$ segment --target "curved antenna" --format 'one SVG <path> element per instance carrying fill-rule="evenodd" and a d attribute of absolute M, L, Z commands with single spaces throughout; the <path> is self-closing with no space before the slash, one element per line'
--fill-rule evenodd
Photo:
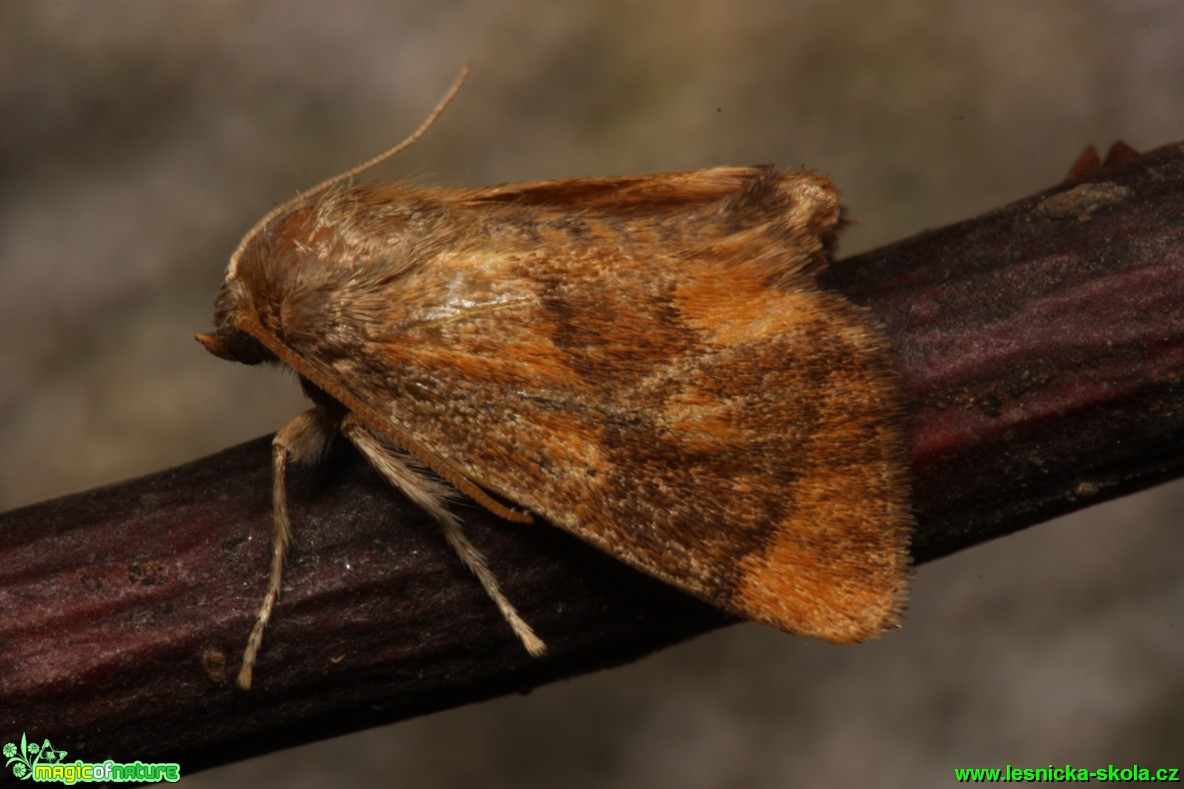
<path fill-rule="evenodd" d="M 420 139 L 435 122 L 456 96 L 471 71 L 471 63 L 466 63 L 458 76 L 441 100 L 418 128 L 398 144 L 367 161 L 299 193 L 294 197 L 275 207 L 256 223 L 244 237 L 231 257 L 228 276 L 234 276 L 238 261 L 246 246 L 270 222 L 297 202 L 327 190 L 385 162 L 408 148 Z"/>

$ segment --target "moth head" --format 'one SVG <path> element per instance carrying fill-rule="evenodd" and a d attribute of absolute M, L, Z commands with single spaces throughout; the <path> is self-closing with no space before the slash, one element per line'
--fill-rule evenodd
<path fill-rule="evenodd" d="M 211 353 L 220 358 L 252 365 L 280 360 L 299 369 L 295 356 L 287 354 L 279 337 L 278 299 L 273 298 L 275 259 L 298 248 L 302 252 L 313 246 L 322 224 L 319 217 L 320 197 L 391 158 L 415 143 L 435 121 L 455 96 L 471 69 L 467 64 L 457 80 L 422 125 L 403 141 L 376 157 L 300 193 L 290 200 L 277 206 L 258 221 L 242 240 L 231 257 L 226 279 L 218 295 L 215 307 L 215 326 L 213 332 L 196 334 L 196 339 Z"/>
<path fill-rule="evenodd" d="M 252 365 L 276 360 L 275 356 L 256 338 L 239 327 L 243 322 L 245 293 L 235 276 L 229 276 L 220 290 L 215 305 L 214 331 L 207 333 L 197 333 L 195 337 L 210 353 L 220 358 Z"/>
<path fill-rule="evenodd" d="M 195 338 L 212 354 L 224 359 L 252 365 L 275 360 L 274 356 L 257 340 L 245 332 L 234 330 L 227 333 L 214 332 L 210 333 L 196 333 Z"/>

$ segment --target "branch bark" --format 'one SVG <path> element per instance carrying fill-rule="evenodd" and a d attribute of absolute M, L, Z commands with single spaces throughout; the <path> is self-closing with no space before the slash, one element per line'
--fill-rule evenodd
<path fill-rule="evenodd" d="M 292 469 L 288 488 L 297 538 L 287 571 L 285 596 L 269 629 L 253 692 L 235 692 L 232 678 L 263 587 L 271 547 L 269 438 L 262 438 L 170 471 L 6 513 L 0 520 L 0 739 L 29 731 L 94 760 L 179 761 L 188 771 L 503 694 L 629 660 L 732 621 L 724 615 L 622 566 L 554 528 L 503 523 L 476 508 L 464 512 L 468 534 L 485 551 L 509 595 L 549 644 L 548 657 L 529 658 L 428 520 L 350 452 L 341 450 L 319 469 Z M 918 526 L 913 551 L 920 563 L 1079 508 L 1180 476 L 1184 465 L 1184 145 L 1177 145 L 1073 174 L 1074 180 L 967 222 L 932 231 L 833 266 L 824 281 L 879 314 L 895 347 L 907 397 Z"/>

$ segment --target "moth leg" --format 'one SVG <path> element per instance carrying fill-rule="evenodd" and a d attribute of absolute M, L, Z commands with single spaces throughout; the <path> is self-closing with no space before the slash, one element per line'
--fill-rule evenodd
<path fill-rule="evenodd" d="M 291 533 L 291 528 L 286 499 L 285 475 L 289 459 L 298 463 L 314 462 L 322 457 L 336 434 L 339 415 L 318 406 L 301 413 L 284 425 L 274 436 L 272 452 L 274 543 L 269 579 L 266 593 L 247 643 L 236 685 L 246 691 L 252 684 L 253 669 L 262 641 L 263 635 L 281 591 L 283 568 Z"/>
<path fill-rule="evenodd" d="M 443 531 L 445 539 L 468 569 L 475 575 L 529 654 L 538 657 L 546 652 L 545 644 L 522 618 L 501 590 L 495 576 L 489 569 L 485 557 L 466 537 L 456 516 L 445 507 L 445 501 L 456 492 L 453 488 L 424 474 L 410 455 L 380 439 L 360 420 L 351 414 L 342 421 L 341 430 L 383 476 L 436 521 Z"/>

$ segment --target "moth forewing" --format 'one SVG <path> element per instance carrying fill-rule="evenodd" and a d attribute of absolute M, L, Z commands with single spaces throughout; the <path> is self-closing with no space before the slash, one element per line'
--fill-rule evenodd
<path fill-rule="evenodd" d="M 480 190 L 346 184 L 358 168 L 305 193 L 266 216 L 237 249 L 217 306 L 215 333 L 198 337 L 213 354 L 248 362 L 277 358 L 308 381 L 320 404 L 283 427 L 275 441 L 275 547 L 268 590 L 244 655 L 240 684 L 247 687 L 268 618 L 278 596 L 289 527 L 282 476 L 288 460 L 312 460 L 328 437 L 340 430 L 384 477 L 432 516 L 531 654 L 542 654 L 543 644 L 513 607 L 445 501 L 454 488 L 505 518 L 530 520 L 484 492 L 493 492 L 636 567 L 734 613 L 781 629 L 836 641 L 857 641 L 896 625 L 908 578 L 909 496 L 899 391 L 887 342 L 870 314 L 818 285 L 816 274 L 826 268 L 841 212 L 833 184 L 812 172 L 732 167 L 677 173 L 510 184 Z"/>

